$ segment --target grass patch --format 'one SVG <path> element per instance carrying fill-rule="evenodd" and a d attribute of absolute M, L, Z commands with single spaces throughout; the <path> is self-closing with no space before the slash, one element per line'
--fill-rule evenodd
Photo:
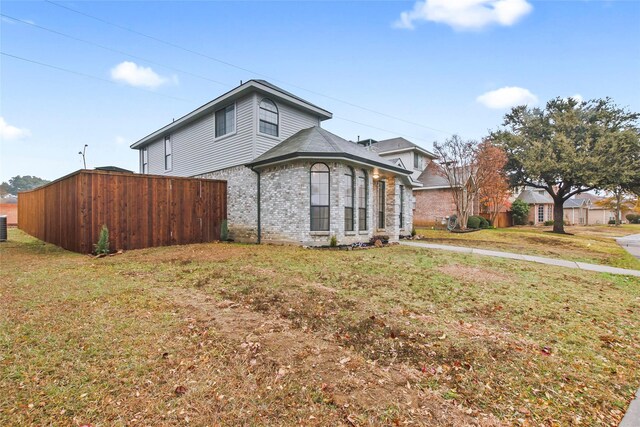
<path fill-rule="evenodd" d="M 368 251 L 313 251 L 296 247 L 225 244 L 207 244 L 139 250 L 97 260 L 49 246 L 12 228 L 9 242 L 0 245 L 0 388 L 12 392 L 0 394 L 0 425 L 72 425 L 89 422 L 94 425 L 275 424 L 355 425 L 412 423 L 431 425 L 465 424 L 470 416 L 480 425 L 514 424 L 524 419 L 533 425 L 617 425 L 640 382 L 640 279 L 398 246 Z"/>
<path fill-rule="evenodd" d="M 501 229 L 491 229 L 483 230 L 473 233 L 451 233 L 445 230 L 418 229 L 416 234 L 424 236 L 425 242 L 464 246 L 542 256 L 611 266 L 632 269 L 640 269 L 640 260 L 636 259 L 616 243 L 615 238 L 640 233 L 640 225 L 628 224 L 620 227 L 607 226 L 571 227 L 564 227 L 568 234 L 560 235 L 548 232 L 552 227 L 513 227 Z"/>

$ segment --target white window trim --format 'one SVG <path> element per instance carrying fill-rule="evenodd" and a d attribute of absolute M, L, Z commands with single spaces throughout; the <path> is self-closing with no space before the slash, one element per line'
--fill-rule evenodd
<path fill-rule="evenodd" d="M 163 160 L 164 172 L 168 172 L 172 171 L 173 167 L 173 152 L 174 154 L 173 145 L 173 140 L 172 135 L 168 135 L 163 138 L 163 149 L 164 153 Z M 167 136 L 171 147 L 171 159 L 170 166 L 169 168 L 165 167 L 167 166 L 167 161 L 166 144 Z"/>
<path fill-rule="evenodd" d="M 272 99 L 267 97 L 263 97 L 258 99 L 256 106 L 256 126 L 257 134 L 261 136 L 280 141 L 282 140 L 281 135 L 281 109 L 279 105 Z M 278 135 L 276 136 L 270 134 L 264 133 L 260 131 L 260 103 L 265 99 L 270 101 L 276 106 L 278 117 L 277 130 L 278 128 Z"/>
<path fill-rule="evenodd" d="M 237 134 L 237 130 L 238 114 L 237 102 L 233 102 L 232 104 L 228 104 L 225 106 L 220 108 L 213 112 L 213 121 L 214 141 L 219 141 Z M 225 109 L 231 105 L 235 106 L 234 107 L 234 131 L 217 137 L 215 136 L 216 132 L 216 113 L 221 110 Z"/>

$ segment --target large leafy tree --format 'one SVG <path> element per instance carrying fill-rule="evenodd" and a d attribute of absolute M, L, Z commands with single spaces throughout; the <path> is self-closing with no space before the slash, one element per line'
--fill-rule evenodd
<path fill-rule="evenodd" d="M 504 149 L 508 158 L 505 168 L 513 186 L 525 185 L 546 190 L 554 201 L 554 233 L 564 233 L 563 214 L 563 203 L 576 194 L 595 189 L 605 189 L 617 186 L 628 188 L 635 186 L 640 182 L 640 134 L 638 126 L 640 115 L 616 106 L 610 98 L 580 102 L 574 99 L 557 98 L 547 102 L 544 109 L 521 106 L 513 108 L 505 117 L 504 128 L 492 133 L 492 140 Z"/>
<path fill-rule="evenodd" d="M 41 186 L 50 182 L 50 181 L 37 177 L 28 175 L 24 176 L 19 175 L 9 179 L 8 182 L 3 182 L 0 185 L 0 190 L 4 194 L 11 194 L 16 195 L 18 192 L 28 190 Z"/>

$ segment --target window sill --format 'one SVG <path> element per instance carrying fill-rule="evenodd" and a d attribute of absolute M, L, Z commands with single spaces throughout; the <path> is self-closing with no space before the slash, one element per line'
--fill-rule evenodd
<path fill-rule="evenodd" d="M 363 235 L 368 235 L 369 233 L 369 231 L 367 230 L 363 230 L 365 231 L 359 231 L 358 234 Z"/>
<path fill-rule="evenodd" d="M 234 132 L 222 135 L 223 136 L 216 137 L 214 138 L 214 142 L 217 142 L 236 135 L 237 133 L 237 131 L 234 131 Z"/>
<path fill-rule="evenodd" d="M 330 231 L 310 231 L 310 235 L 313 236 L 328 236 L 330 235 Z"/>
<path fill-rule="evenodd" d="M 377 228 L 376 230 L 377 234 L 379 232 L 386 232 L 386 228 Z"/>
<path fill-rule="evenodd" d="M 356 234 L 356 232 L 352 231 L 345 231 L 345 236 L 355 236 Z"/>

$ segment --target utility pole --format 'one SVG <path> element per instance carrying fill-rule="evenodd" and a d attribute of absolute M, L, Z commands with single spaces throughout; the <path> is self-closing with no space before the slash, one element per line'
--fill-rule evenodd
<path fill-rule="evenodd" d="M 83 163 L 84 167 L 85 170 L 86 168 L 86 149 L 88 146 L 88 144 L 85 144 L 83 150 L 78 152 L 78 154 L 82 156 Z"/>

